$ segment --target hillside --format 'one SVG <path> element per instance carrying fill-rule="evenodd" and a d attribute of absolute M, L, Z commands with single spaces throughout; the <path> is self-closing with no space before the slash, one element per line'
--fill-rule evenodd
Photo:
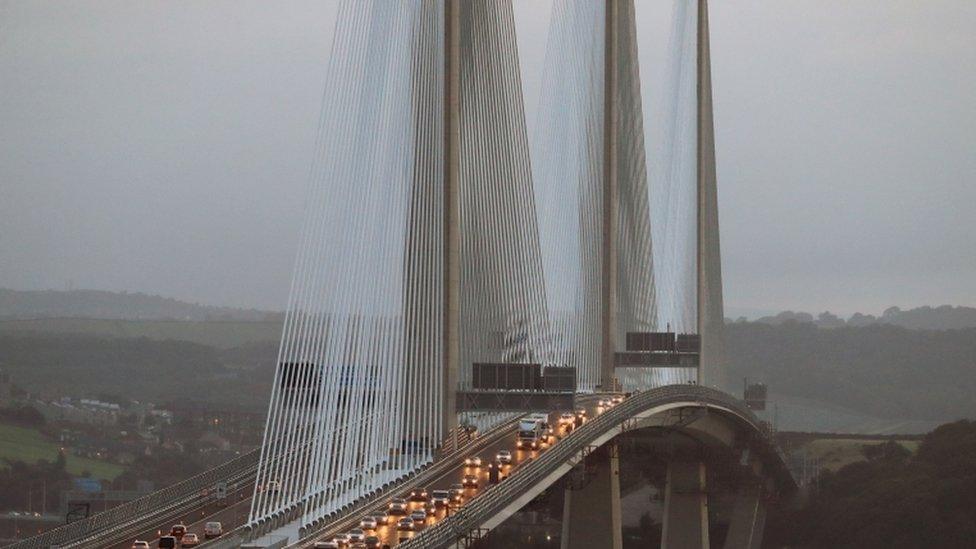
<path fill-rule="evenodd" d="M 812 314 L 804 312 L 785 311 L 773 316 L 765 316 L 758 319 L 760 323 L 777 325 L 789 322 L 811 323 L 823 328 L 832 328 L 848 326 L 859 327 L 882 324 L 920 330 L 947 330 L 976 328 L 976 307 L 942 305 L 937 307 L 926 306 L 903 310 L 898 307 L 889 307 L 879 316 L 857 312 L 846 320 L 826 311 L 821 313 L 815 318 Z"/>
<path fill-rule="evenodd" d="M 93 290 L 47 291 L 22 291 L 0 288 L 0 319 L 83 318 L 103 319 L 206 320 L 262 321 L 280 320 L 281 314 L 259 310 L 211 306 L 185 302 L 174 299 L 140 293 L 121 293 Z"/>
<path fill-rule="evenodd" d="M 77 318 L 44 318 L 40 319 L 16 319 L 0 320 L 0 334 L 72 334 L 119 338 L 146 338 L 154 340 L 179 340 L 226 349 L 250 343 L 280 341 L 282 325 L 281 320 L 257 321 L 232 321 L 132 320 Z"/>
<path fill-rule="evenodd" d="M 819 401 L 878 418 L 944 421 L 976 417 L 976 364 L 976 329 L 954 330 L 913 330 L 891 325 L 848 326 L 823 330 L 810 323 L 789 322 L 779 325 L 738 322 L 727 325 L 729 368 L 733 379 L 747 378 L 767 383 L 772 393 Z"/>
<path fill-rule="evenodd" d="M 925 436 L 914 452 L 895 442 L 862 447 L 863 457 L 836 471 L 826 471 L 810 491 L 810 497 L 793 505 L 772 506 L 767 519 L 764 546 L 808 548 L 952 548 L 973 547 L 976 539 L 976 492 L 973 488 L 976 477 L 976 422 L 962 421 L 941 426 Z"/>
<path fill-rule="evenodd" d="M 270 395 L 269 387 L 273 373 L 276 344 L 269 342 L 225 350 L 187 341 L 168 340 L 162 341 L 145 338 L 111 338 L 85 334 L 24 334 L 0 334 L 0 368 L 8 374 L 16 385 L 29 392 L 47 399 L 55 399 L 62 396 L 103 398 L 115 402 L 130 400 L 159 403 L 191 401 L 251 410 L 263 410 Z"/>

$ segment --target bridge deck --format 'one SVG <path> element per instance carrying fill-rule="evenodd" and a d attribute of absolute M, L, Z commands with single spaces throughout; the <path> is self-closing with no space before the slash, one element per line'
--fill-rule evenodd
<path fill-rule="evenodd" d="M 727 412 L 760 435 L 764 462 L 769 465 L 782 491 L 796 490 L 796 484 L 774 442 L 767 436 L 760 421 L 742 402 L 728 394 L 710 388 L 694 385 L 672 385 L 654 389 L 633 395 L 624 402 L 590 421 L 503 482 L 490 488 L 456 514 L 427 529 L 403 545 L 404 549 L 432 549 L 450 546 L 466 533 L 482 528 L 495 526 L 565 474 L 591 447 L 601 445 L 627 429 L 627 421 L 642 414 L 669 407 L 700 406 Z"/>

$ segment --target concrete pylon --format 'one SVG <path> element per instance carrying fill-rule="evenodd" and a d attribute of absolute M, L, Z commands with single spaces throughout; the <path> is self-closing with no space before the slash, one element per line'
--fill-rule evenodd
<path fill-rule="evenodd" d="M 699 460 L 682 460 L 673 458 L 668 464 L 667 472 L 661 549 L 709 549 L 709 534 L 708 507 L 706 487 L 706 464 Z"/>
<path fill-rule="evenodd" d="M 727 375 L 725 370 L 724 335 L 724 311 L 722 285 L 717 188 L 717 176 L 715 155 L 707 0 L 698 0 L 697 79 L 697 193 L 698 199 L 697 222 L 697 326 L 701 339 L 701 354 L 697 382 L 728 389 Z"/>
<path fill-rule="evenodd" d="M 622 535 L 620 507 L 619 460 L 618 447 L 612 442 L 605 450 L 591 456 L 587 460 L 596 460 L 594 473 L 585 487 L 579 490 L 565 490 L 562 528 L 561 549 L 622 549 Z"/>
<path fill-rule="evenodd" d="M 724 549 L 759 549 L 761 545 L 765 520 L 765 504 L 762 499 L 762 483 L 757 479 L 751 482 L 744 483 L 735 489 L 732 513 L 727 534 L 724 545 Z"/>
<path fill-rule="evenodd" d="M 617 222 L 618 216 L 617 199 L 619 183 L 617 179 L 617 134 L 616 126 L 618 122 L 617 82 L 618 44 L 618 13 L 620 0 L 606 0 L 604 36 L 605 41 L 604 92 L 604 156 L 603 160 L 604 184 L 602 191 L 603 208 L 602 215 L 601 275 L 602 337 L 601 387 L 605 391 L 614 391 L 614 355 L 616 351 L 617 313 L 617 271 L 618 267 L 617 246 Z"/>
<path fill-rule="evenodd" d="M 445 62 L 444 173 L 444 239 L 443 352 L 443 385 L 441 439 L 449 441 L 449 451 L 457 446 L 456 433 L 457 420 L 456 397 L 460 366 L 460 197 L 460 25 L 461 0 L 444 0 L 445 38 L 444 58 Z"/>

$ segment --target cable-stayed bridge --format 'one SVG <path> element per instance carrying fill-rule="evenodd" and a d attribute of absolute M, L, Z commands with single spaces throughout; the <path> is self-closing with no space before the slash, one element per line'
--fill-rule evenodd
<path fill-rule="evenodd" d="M 591 419 L 545 450 L 531 451 L 502 483 L 466 495 L 466 506 L 405 537 L 405 548 L 472 544 L 546 490 L 564 489 L 563 547 L 621 547 L 619 470 L 623 443 L 650 444 L 665 465 L 662 547 L 709 547 L 715 463 L 735 468 L 722 535 L 726 547 L 758 547 L 767 496 L 791 490 L 795 485 L 765 427 L 741 402 L 713 387 L 725 387 L 722 332 L 723 314 L 706 0 L 674 1 L 665 151 L 647 158 L 634 0 L 560 0 L 554 3 L 536 124 L 529 136 L 511 0 L 346 1 L 341 4 L 327 76 L 304 221 L 261 449 L 230 467 L 138 504 L 14 545 L 20 547 L 114 546 L 150 530 L 179 511 L 207 503 L 199 490 L 229 477 L 254 487 L 240 501 L 239 527 L 205 546 L 306 546 L 357 526 L 359 519 L 416 485 L 454 484 L 469 474 L 464 457 L 515 448 L 515 421 L 528 412 L 589 412 Z M 604 395 L 632 394 L 618 406 L 597 406 Z M 390 545 L 402 537 L 389 525 Z M 507 372 L 521 372 L 513 386 Z"/>

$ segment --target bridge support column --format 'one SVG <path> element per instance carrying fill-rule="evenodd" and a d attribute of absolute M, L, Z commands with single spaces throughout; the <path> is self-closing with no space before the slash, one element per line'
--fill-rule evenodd
<path fill-rule="evenodd" d="M 622 549 L 622 536 L 620 507 L 619 454 L 616 444 L 611 443 L 602 451 L 588 458 L 590 465 L 596 465 L 592 475 L 588 475 L 589 481 L 581 490 L 565 489 L 561 545 L 561 549 Z"/>
<path fill-rule="evenodd" d="M 709 549 L 709 530 L 706 484 L 706 467 L 704 462 L 699 460 L 671 460 L 668 465 L 666 481 L 661 549 Z"/>
<path fill-rule="evenodd" d="M 758 480 L 739 485 L 735 492 L 730 523 L 724 546 L 725 549 L 759 549 L 761 545 L 765 519 L 765 505 L 761 498 L 762 492 L 762 483 Z"/>
<path fill-rule="evenodd" d="M 456 397 L 460 368 L 460 232 L 460 71 L 461 0 L 446 0 L 444 4 L 445 31 L 444 130 L 444 250 L 443 263 L 444 267 L 443 322 L 443 385 L 441 431 L 441 439 L 446 441 L 448 451 L 458 449 Z"/>

